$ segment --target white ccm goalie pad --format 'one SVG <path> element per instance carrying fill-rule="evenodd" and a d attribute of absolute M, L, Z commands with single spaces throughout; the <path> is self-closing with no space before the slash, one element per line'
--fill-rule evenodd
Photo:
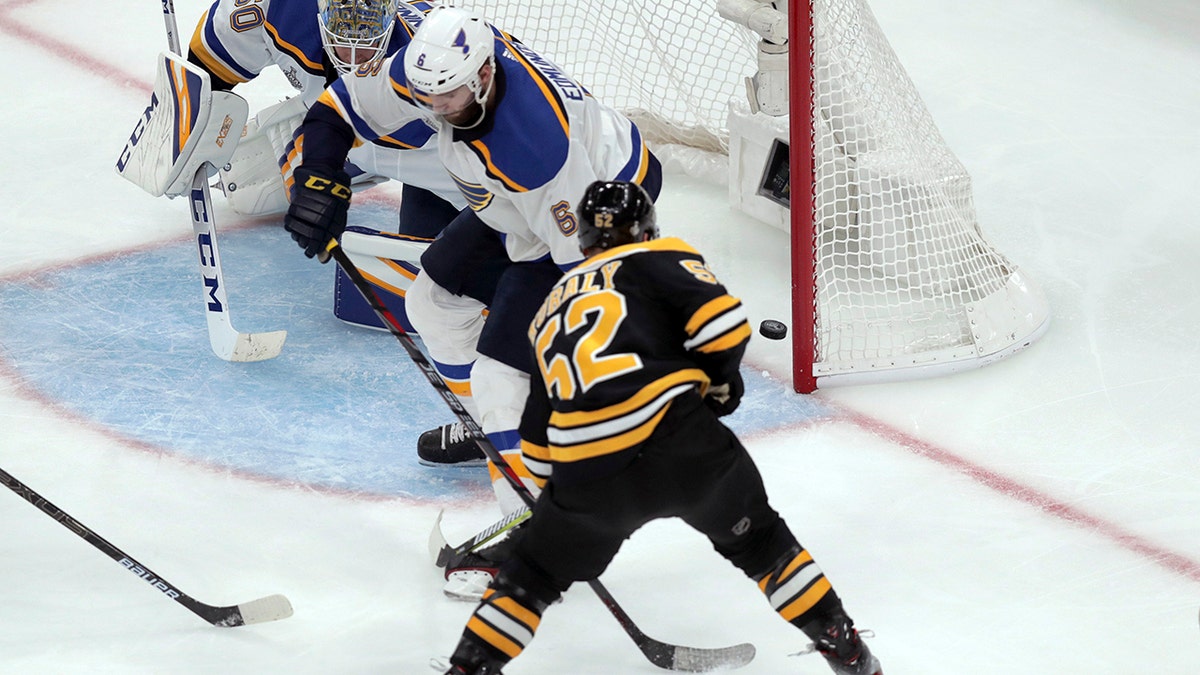
<path fill-rule="evenodd" d="M 232 156 L 248 117 L 248 104 L 240 96 L 227 92 L 212 92 L 209 74 L 177 55 L 164 52 L 159 55 L 157 77 L 150 104 L 139 119 L 116 163 L 116 172 L 152 195 L 174 197 L 189 192 L 194 174 L 206 161 L 216 167 L 224 166 Z"/>

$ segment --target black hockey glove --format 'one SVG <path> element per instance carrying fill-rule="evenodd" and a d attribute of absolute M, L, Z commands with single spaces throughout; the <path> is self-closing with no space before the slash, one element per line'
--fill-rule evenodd
<path fill-rule="evenodd" d="M 306 168 L 302 166 L 294 171 L 294 188 L 290 206 L 284 220 L 284 226 L 304 252 L 307 257 L 311 258 L 324 251 L 330 240 L 341 236 L 345 229 L 351 193 L 349 176 L 342 169 L 331 173 L 323 170 Z M 327 262 L 324 256 L 321 262 Z"/>
<path fill-rule="evenodd" d="M 704 402 L 719 418 L 733 413 L 738 407 L 744 392 L 744 382 L 739 371 L 728 383 L 710 385 L 704 398 Z"/>

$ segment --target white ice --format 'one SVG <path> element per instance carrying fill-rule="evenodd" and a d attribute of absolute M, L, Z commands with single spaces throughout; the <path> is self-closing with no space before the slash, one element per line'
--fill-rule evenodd
<path fill-rule="evenodd" d="M 1200 327 L 1200 238 L 1193 191 L 1200 182 L 1200 8 L 1183 0 L 876 0 L 874 9 L 948 141 L 974 177 L 980 220 L 994 242 L 1045 288 L 1054 323 L 1041 343 L 1005 362 L 944 379 L 824 391 L 815 396 L 837 412 L 819 423 L 780 428 L 746 438 L 778 507 L 839 590 L 890 675 L 1079 673 L 1183 675 L 1200 671 L 1200 359 L 1192 329 Z M 229 605 L 279 591 L 290 597 L 297 614 L 285 621 L 232 629 L 210 628 L 6 490 L 0 497 L 0 673 L 428 673 L 428 657 L 450 653 L 472 606 L 446 600 L 424 550 L 436 504 L 300 488 L 246 478 L 135 443 L 32 393 L 6 358 L 0 358 L 0 465 L 196 599 Z M 161 17 L 154 3 L 10 0 L 0 3 L 4 160 L 0 167 L 0 278 L 186 239 L 189 227 L 182 202 L 150 199 L 112 173 L 116 154 L 146 101 L 155 53 L 165 48 Z M 804 637 L 773 614 L 757 590 L 678 521 L 646 527 L 622 551 L 602 579 L 644 631 L 663 641 L 710 647 L 751 640 L 760 652 L 746 674 L 828 673 L 818 656 L 789 657 L 804 646 Z M 680 179 L 659 204 L 663 225 L 693 241 L 757 317 L 787 317 L 784 235 L 731 213 L 711 189 Z M 549 611 L 532 645 L 506 673 L 654 673 L 602 606 L 582 585 Z M 477 498 L 449 512 L 444 527 L 451 536 L 465 538 L 499 516 L 493 504 Z M 780 374 L 779 357 L 764 344 L 749 355 L 752 366 Z M 185 38 L 205 3 L 181 0 L 177 7 Z M 252 106 L 272 102 L 273 90 L 252 91 Z M 162 316 L 162 322 L 202 322 L 195 316 Z"/>

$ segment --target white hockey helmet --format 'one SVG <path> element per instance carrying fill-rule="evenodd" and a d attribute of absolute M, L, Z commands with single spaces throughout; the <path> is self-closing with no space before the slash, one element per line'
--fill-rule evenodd
<path fill-rule="evenodd" d="M 472 93 L 475 104 L 484 106 L 491 88 L 491 80 L 485 86 L 479 72 L 487 62 L 494 65 L 495 44 L 492 29 L 482 17 L 460 8 L 441 6 L 431 11 L 422 22 L 406 50 L 404 61 L 405 75 L 414 98 L 421 105 L 430 107 L 430 96 L 448 94 L 463 86 Z"/>
<path fill-rule="evenodd" d="M 318 20 L 321 30 L 322 43 L 330 60 L 338 71 L 346 73 L 360 66 L 383 60 L 387 55 L 387 47 L 394 29 L 397 10 L 397 0 L 318 0 Z"/>

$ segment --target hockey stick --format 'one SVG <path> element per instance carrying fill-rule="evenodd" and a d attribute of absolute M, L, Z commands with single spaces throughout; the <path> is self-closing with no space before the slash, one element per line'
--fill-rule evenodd
<path fill-rule="evenodd" d="M 287 598 L 282 595 L 276 594 L 233 606 L 217 607 L 197 601 L 171 585 L 160 576 L 91 530 L 4 470 L 0 468 L 0 481 L 15 493 L 70 530 L 164 594 L 214 626 L 231 627 L 272 621 L 286 618 L 292 615 L 293 609 Z"/>
<path fill-rule="evenodd" d="M 220 259 L 210 193 L 207 181 L 209 163 L 205 163 L 198 168 L 192 179 L 190 194 L 190 212 L 195 240 L 198 249 L 206 312 L 207 328 L 212 349 L 217 356 L 226 361 L 251 362 L 273 358 L 281 352 L 286 336 L 285 330 L 259 333 L 242 333 L 235 329 L 228 311 L 228 305 Z M 175 17 L 173 0 L 162 0 L 165 26 L 170 49 L 175 54 L 182 55 Z"/>
<path fill-rule="evenodd" d="M 441 530 L 441 522 L 444 511 L 440 511 L 428 541 L 429 551 L 436 565 L 441 568 L 448 568 L 457 565 L 467 554 L 481 549 L 489 542 L 523 524 L 531 515 L 530 509 L 523 508 L 504 517 L 462 544 L 452 547 L 445 538 Z"/>
<path fill-rule="evenodd" d="M 328 243 L 327 251 L 334 258 L 393 336 L 400 342 L 412 360 L 466 428 L 468 434 L 508 481 L 527 506 L 532 507 L 535 500 L 528 488 L 486 436 L 478 424 L 441 378 L 439 374 L 391 312 L 382 302 L 369 283 L 343 250 L 335 238 Z M 589 581 L 589 585 L 650 662 L 663 669 L 693 672 L 738 668 L 747 664 L 755 657 L 755 646 L 747 643 L 712 649 L 688 647 L 665 643 L 645 635 L 597 578 Z"/>
<path fill-rule="evenodd" d="M 286 330 L 257 333 L 243 333 L 235 329 L 230 318 L 219 254 L 215 224 L 212 218 L 210 190 L 207 181 L 207 163 L 199 168 L 193 178 L 190 194 L 190 212 L 195 240 L 199 253 L 200 269 L 204 291 L 207 325 L 210 343 L 215 354 L 223 360 L 237 362 L 253 362 L 275 358 L 281 351 L 287 336 Z"/>

